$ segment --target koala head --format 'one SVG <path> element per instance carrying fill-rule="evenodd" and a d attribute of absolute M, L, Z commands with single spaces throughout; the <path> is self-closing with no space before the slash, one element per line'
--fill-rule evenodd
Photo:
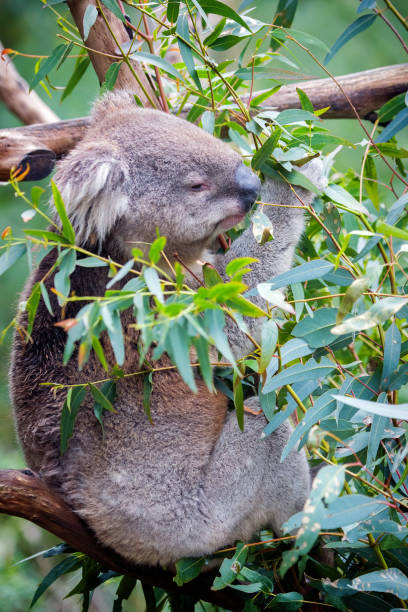
<path fill-rule="evenodd" d="M 100 246 L 115 243 L 115 251 L 126 257 L 134 246 L 143 247 L 143 243 L 150 243 L 156 238 L 156 229 L 168 239 L 167 254 L 177 251 L 190 261 L 198 258 L 206 246 L 210 244 L 219 233 L 232 227 L 241 220 L 256 199 L 260 186 L 259 178 L 243 165 L 239 155 L 228 146 L 189 122 L 159 111 L 138 108 L 131 94 L 123 91 L 105 95 L 95 105 L 86 135 L 73 151 L 59 163 L 55 179 L 60 190 L 79 243 Z"/>

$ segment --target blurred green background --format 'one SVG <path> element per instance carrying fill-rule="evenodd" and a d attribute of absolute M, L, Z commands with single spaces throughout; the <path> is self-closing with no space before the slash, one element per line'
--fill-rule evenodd
<path fill-rule="evenodd" d="M 20 560 L 54 544 L 57 540 L 37 527 L 26 521 L 0 515 L 0 611 L 17 612 L 28 610 L 30 601 L 38 583 L 56 562 L 52 559 L 37 558 L 17 567 L 13 565 Z M 59 29 L 52 11 L 44 8 L 39 0 L 3 0 L 0 4 L 0 39 L 3 45 L 27 54 L 48 55 L 58 42 L 56 35 Z M 334 76 L 406 61 L 402 47 L 384 23 L 377 19 L 373 26 L 346 45 L 328 65 Z M 324 0 L 300 0 L 293 28 L 313 34 L 330 46 L 341 32 L 355 19 L 358 0 L 343 0 L 337 3 Z M 99 86 L 91 67 L 71 97 L 59 104 L 61 92 L 58 88 L 65 85 L 74 65 L 67 61 L 57 73 L 53 72 L 51 78 L 55 90 L 50 89 L 52 98 L 38 85 L 37 92 L 62 119 L 88 114 L 93 98 L 98 95 Z M 0 469 L 24 467 L 24 462 L 15 437 L 8 394 L 7 377 L 11 336 L 10 332 L 0 347 Z M 27 263 L 22 262 L 0 277 L 0 332 L 13 318 L 23 284 L 28 272 Z M 36 605 L 36 610 L 55 612 L 80 609 L 80 601 L 72 599 L 63 602 L 62 598 L 77 582 L 77 574 L 71 574 L 63 581 L 58 581 Z M 21 200 L 16 200 L 12 188 L 3 184 L 0 188 L 0 233 L 7 225 L 11 226 L 15 235 L 22 233 L 23 225 L 20 214 L 27 208 Z M 354 142 L 362 141 L 363 131 L 353 119 L 327 122 L 333 132 Z M 111 610 L 116 584 L 109 584 L 97 592 L 92 605 L 93 612 Z M 292 47 L 295 58 L 305 73 L 324 76 L 323 71 L 304 53 Z M 358 169 L 362 151 L 347 150 L 340 155 L 337 167 L 343 170 L 350 166 Z M 277 5 L 277 0 L 259 0 L 254 14 L 267 21 L 271 21 Z M 31 81 L 36 59 L 17 57 L 14 63 L 22 76 Z M 19 121 L 0 105 L 0 128 L 19 126 Z M 144 610 L 143 600 L 137 593 L 125 608 L 129 610 Z M 407 14 L 407 0 L 395 0 L 395 4 L 403 14 Z M 24 183 L 22 188 L 29 194 L 31 183 Z M 322 61 L 324 52 L 318 50 L 315 55 Z M 69 10 L 58 4 L 58 8 L 64 15 Z M 38 226 L 40 222 L 36 217 L 30 224 Z M 387 14 L 403 35 L 398 23 Z M 237 8 L 240 2 L 229 2 Z M 42 185 L 47 187 L 48 179 Z"/>

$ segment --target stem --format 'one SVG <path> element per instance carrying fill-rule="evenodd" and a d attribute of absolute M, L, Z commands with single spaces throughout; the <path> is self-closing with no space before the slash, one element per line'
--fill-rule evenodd
<path fill-rule="evenodd" d="M 164 112 L 169 113 L 169 109 L 166 97 L 164 90 L 162 78 L 158 67 L 154 66 L 155 73 L 161 101 Z M 154 55 L 155 51 L 152 37 L 151 37 L 148 23 L 147 18 L 145 14 L 143 14 L 143 21 L 147 37 L 147 40 L 150 52 Z M 144 2 L 147 0 L 143 0 Z"/>
<path fill-rule="evenodd" d="M 364 125 L 352 101 L 341 84 L 325 67 L 308 48 L 303 45 L 292 36 L 287 34 L 288 39 L 292 40 L 297 45 L 305 51 L 333 81 L 337 86 L 347 101 L 361 127 L 380 157 L 391 171 L 402 183 L 408 187 L 408 183 L 391 165 L 381 152 L 377 145 L 372 139 L 368 131 Z"/>
<path fill-rule="evenodd" d="M 101 14 L 106 26 L 109 31 L 121 54 L 123 58 L 123 60 L 126 64 L 146 97 L 149 102 L 153 108 L 157 108 L 157 100 L 153 100 L 149 94 L 140 78 L 136 72 L 128 56 L 124 52 L 108 21 L 104 12 L 101 5 L 100 0 L 96 0 L 97 6 Z"/>
<path fill-rule="evenodd" d="M 381 11 L 377 9 L 374 9 L 374 11 L 387 25 L 393 32 L 400 42 L 402 46 L 406 53 L 408 53 L 408 47 L 401 36 L 398 31 L 395 27 Z"/>
<path fill-rule="evenodd" d="M 286 388 L 290 394 L 304 414 L 306 414 L 307 410 L 303 403 L 300 399 L 299 397 L 289 384 L 286 385 Z"/>
<path fill-rule="evenodd" d="M 396 8 L 391 2 L 390 0 L 384 0 L 384 1 L 387 6 L 393 13 L 396 17 L 402 24 L 405 28 L 406 29 L 408 30 L 408 26 L 407 21 L 399 12 Z"/>

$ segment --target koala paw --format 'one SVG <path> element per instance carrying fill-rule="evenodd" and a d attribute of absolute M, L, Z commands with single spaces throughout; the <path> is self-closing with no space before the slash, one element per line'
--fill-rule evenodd
<path fill-rule="evenodd" d="M 299 171 L 311 181 L 320 191 L 324 191 L 328 184 L 328 180 L 324 174 L 324 166 L 323 161 L 319 158 L 315 158 L 300 168 L 299 167 Z"/>

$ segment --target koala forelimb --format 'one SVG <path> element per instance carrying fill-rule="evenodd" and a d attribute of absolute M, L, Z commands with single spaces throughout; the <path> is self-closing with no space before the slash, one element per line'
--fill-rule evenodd
<path fill-rule="evenodd" d="M 59 446 L 61 411 L 65 394 L 52 395 L 40 383 L 47 380 L 67 385 L 106 378 L 101 365 L 93 354 L 81 372 L 77 369 L 75 357 L 63 367 L 65 333 L 57 326 L 59 308 L 55 295 L 51 293 L 52 316 L 41 299 L 29 344 L 15 335 L 11 371 L 11 391 L 18 433 L 29 466 L 60 492 L 75 511 L 89 524 L 101 542 L 131 561 L 143 564 L 171 564 L 181 557 L 210 554 L 218 548 L 252 536 L 255 531 L 269 524 L 278 532 L 286 518 L 302 508 L 309 492 L 310 476 L 304 453 L 293 451 L 282 465 L 279 458 L 290 434 L 290 426 L 284 424 L 269 437 L 260 439 L 266 423 L 263 416 L 246 415 L 245 432 L 239 431 L 234 414 L 227 414 L 227 399 L 221 394 L 211 394 L 197 376 L 197 394 L 191 393 L 175 370 L 165 369 L 155 374 L 151 405 L 152 427 L 143 410 L 143 382 L 140 376 L 123 378 L 117 383 L 116 414 L 104 413 L 104 433 L 94 416 L 90 397 L 80 410 L 68 450 L 61 456 Z M 218 234 L 239 222 L 256 199 L 260 181 L 242 163 L 239 155 L 225 144 L 185 121 L 156 111 L 137 108 L 131 95 L 121 92 L 106 95 L 96 104 L 88 131 L 76 148 L 59 163 L 55 178 L 80 244 L 122 263 L 129 260 L 134 245 L 146 249 L 156 236 L 156 228 L 166 237 L 169 256 L 177 252 L 186 265 L 194 268 Z M 213 261 L 222 274 L 228 260 L 245 255 L 259 258 L 246 279 L 250 287 L 289 268 L 294 248 L 304 224 L 299 209 L 268 207 L 276 235 L 274 241 L 260 248 L 248 230 L 235 242 L 225 257 L 214 256 Z M 107 268 L 77 267 L 71 275 L 71 289 L 77 296 L 104 295 L 108 279 Z M 125 373 L 138 371 L 138 335 L 131 310 L 121 315 L 125 340 Z M 45 275 L 56 260 L 55 251 L 46 256 L 28 282 L 23 296 L 29 295 L 34 283 L 45 277 L 48 290 L 54 285 L 53 275 Z M 261 195 L 265 201 L 295 203 L 288 187 L 268 180 Z M 236 353 L 247 350 L 231 327 L 226 330 Z M 109 364 L 115 361 L 109 341 L 103 334 L 100 338 Z M 65 317 L 74 319 L 82 303 L 68 302 Z M 156 367 L 169 365 L 169 358 L 163 354 Z M 20 324 L 27 325 L 27 314 L 22 314 Z M 247 401 L 257 409 L 257 397 Z M 313 195 L 303 192 L 309 202 Z"/>

